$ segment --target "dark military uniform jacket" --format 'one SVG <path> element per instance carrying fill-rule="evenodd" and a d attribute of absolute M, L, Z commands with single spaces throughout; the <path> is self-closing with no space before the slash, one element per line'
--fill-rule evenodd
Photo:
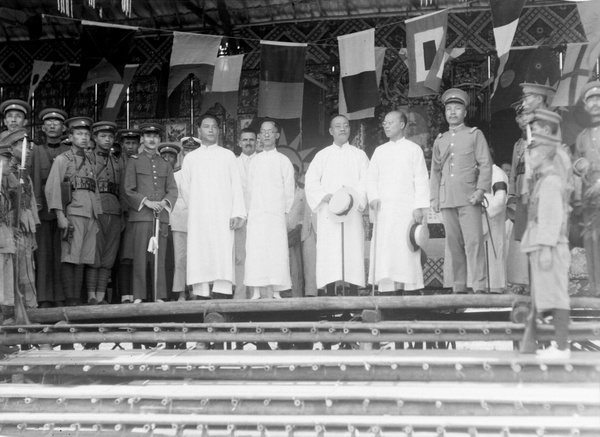
<path fill-rule="evenodd" d="M 39 213 L 40 220 L 46 221 L 55 220 L 56 216 L 54 212 L 49 210 L 47 204 L 44 192 L 47 180 L 54 161 L 57 156 L 69 150 L 69 146 L 63 143 L 51 144 L 47 144 L 37 145 L 33 147 L 31 159 L 31 178 L 33 182 L 33 189 Z"/>
<path fill-rule="evenodd" d="M 123 176 L 123 165 L 121 159 L 114 156 L 114 154 L 97 149 L 94 156 L 95 160 L 95 171 L 102 208 L 103 214 L 121 215 L 121 207 L 120 194 Z"/>
<path fill-rule="evenodd" d="M 72 146 L 70 150 L 60 155 L 56 158 L 49 174 L 45 189 L 46 200 L 49 209 L 63 210 L 63 203 L 61 185 L 63 181 L 70 183 L 72 188 L 72 199 L 64 212 L 68 216 L 72 215 L 92 218 L 96 218 L 103 212 L 95 178 L 94 165 L 86 153 Z"/>
<path fill-rule="evenodd" d="M 469 198 L 477 189 L 481 189 L 485 192 L 489 192 L 491 187 L 492 165 L 487 142 L 482 132 L 476 128 L 470 128 L 463 125 L 439 135 L 434 144 L 431 169 L 430 189 L 432 201 L 439 201 L 440 208 L 451 208 L 469 205 Z"/>
<path fill-rule="evenodd" d="M 151 155 L 145 151 L 137 155 L 130 157 L 126 165 L 124 184 L 124 196 L 129 208 L 128 217 L 130 222 L 143 221 L 154 221 L 154 214 L 151 209 L 143 206 L 143 200 L 159 201 L 166 200 L 171 210 L 177 199 L 178 191 L 171 165 L 162 158 L 158 152 Z M 169 223 L 168 211 L 164 209 L 160 217 L 162 223 Z"/>

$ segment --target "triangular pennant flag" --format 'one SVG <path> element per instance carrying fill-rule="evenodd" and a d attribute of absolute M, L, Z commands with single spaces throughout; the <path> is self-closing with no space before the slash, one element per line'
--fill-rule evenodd
<path fill-rule="evenodd" d="M 448 20 L 448 10 L 443 10 L 412 19 L 406 20 L 406 29 L 408 53 L 406 62 L 409 68 L 409 97 L 416 97 L 428 95 L 437 94 L 437 91 L 427 87 L 425 83 L 431 69 L 437 65 L 436 74 L 442 62 L 445 48 L 447 22 Z"/>
<path fill-rule="evenodd" d="M 121 81 L 109 83 L 102 113 L 101 118 L 104 121 L 114 121 L 117 119 L 121 106 L 126 95 L 126 91 L 130 84 L 140 64 L 125 65 L 123 77 Z"/>
<path fill-rule="evenodd" d="M 173 45 L 170 60 L 170 68 L 168 90 L 168 96 L 190 74 L 194 75 L 208 87 L 212 84 L 214 71 L 222 36 L 192 34 L 188 33 L 174 32 Z"/>
<path fill-rule="evenodd" d="M 37 60 L 34 60 L 31 77 L 28 98 L 31 99 L 36 89 L 41 82 L 43 78 L 52 66 L 54 62 L 49 62 Z"/>
<path fill-rule="evenodd" d="M 237 117 L 238 107 L 238 93 L 244 55 L 225 56 L 217 58 L 215 66 L 215 71 L 212 84 L 212 90 L 205 93 L 202 104 L 203 111 L 205 111 L 219 101 L 231 117 Z"/>
<path fill-rule="evenodd" d="M 340 57 L 340 77 L 348 114 L 379 106 L 380 102 L 376 71 L 374 29 L 367 30 L 337 37 Z"/>
<path fill-rule="evenodd" d="M 82 82 L 81 90 L 95 84 L 110 81 L 118 81 L 122 79 L 124 69 L 130 53 L 137 28 L 112 25 L 99 25 L 84 21 L 82 23 L 81 46 L 82 58 L 81 62 Z"/>
<path fill-rule="evenodd" d="M 305 62 L 307 43 L 296 43 L 261 41 L 261 65 L 258 104 L 258 117 L 272 117 L 278 119 L 291 119 L 300 118 L 302 114 L 304 81 Z"/>
<path fill-rule="evenodd" d="M 430 89 L 439 92 L 445 66 L 446 63 L 451 60 L 459 57 L 466 52 L 466 48 L 454 48 L 452 49 L 440 50 L 436 56 L 425 81 L 425 86 Z"/>
<path fill-rule="evenodd" d="M 551 103 L 552 106 L 557 107 L 574 106 L 579 99 L 582 89 L 589 80 L 592 73 L 593 65 L 590 66 L 587 59 L 588 43 L 575 43 L 568 44 L 563 65 L 563 72 L 555 95 Z"/>
<path fill-rule="evenodd" d="M 496 43 L 496 48 L 498 59 L 498 66 L 495 83 L 494 94 L 505 67 L 514 36 L 516 32 L 520 16 L 525 0 L 490 0 L 491 13 L 492 17 L 494 38 Z"/>
<path fill-rule="evenodd" d="M 339 95 L 338 112 L 341 114 L 345 114 L 349 120 L 358 120 L 366 118 L 373 118 L 375 113 L 375 107 L 365 109 L 353 112 L 348 112 L 342 81 L 340 76 L 339 89 Z M 378 87 L 381 79 L 385 55 L 387 48 L 381 47 L 375 47 L 376 82 Z"/>

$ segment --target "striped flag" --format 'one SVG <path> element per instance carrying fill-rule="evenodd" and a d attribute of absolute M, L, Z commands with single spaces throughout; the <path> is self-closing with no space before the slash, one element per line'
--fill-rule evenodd
<path fill-rule="evenodd" d="M 354 112 L 348 112 L 342 80 L 340 76 L 339 89 L 339 103 L 338 112 L 341 114 L 345 114 L 349 120 L 356 120 L 374 117 L 375 107 L 365 109 Z M 381 79 L 385 55 L 387 48 L 375 47 L 376 82 L 378 87 Z"/>
<path fill-rule="evenodd" d="M 494 38 L 496 43 L 496 49 L 499 62 L 495 81 L 494 94 L 505 67 L 511 47 L 514 36 L 516 32 L 520 16 L 525 0 L 490 0 L 491 13 L 492 17 Z"/>
<path fill-rule="evenodd" d="M 110 82 L 108 88 L 102 112 L 101 120 L 106 121 L 115 121 L 117 118 L 124 99 L 127 93 L 126 91 L 130 84 L 140 64 L 126 64 L 124 70 L 123 79 L 119 81 Z"/>
<path fill-rule="evenodd" d="M 219 101 L 231 117 L 237 117 L 238 107 L 238 93 L 244 55 L 241 55 L 225 56 L 217 58 L 211 91 L 206 92 L 202 103 L 203 111 L 205 111 Z"/>
<path fill-rule="evenodd" d="M 380 104 L 376 71 L 375 52 L 375 28 L 338 37 L 340 60 L 340 77 L 348 112 L 352 113 L 375 107 Z"/>
<path fill-rule="evenodd" d="M 445 50 L 447 22 L 448 20 L 448 10 L 444 10 L 412 19 L 406 20 L 406 29 L 408 53 L 406 62 L 409 68 L 409 97 L 416 97 L 428 95 L 437 94 L 437 89 L 432 89 L 426 86 L 427 79 L 431 71 L 434 71 L 434 77 L 436 76 L 442 63 Z M 430 79 L 430 84 L 435 85 L 435 80 L 433 84 Z"/>
<path fill-rule="evenodd" d="M 174 89 L 187 77 L 192 74 L 202 81 L 207 87 L 212 85 L 214 71 L 222 36 L 192 34 L 188 33 L 174 32 L 173 45 L 170 61 L 170 69 L 169 74 L 167 96 L 170 96 Z"/>
<path fill-rule="evenodd" d="M 307 44 L 303 43 L 296 43 L 261 41 L 261 65 L 258 104 L 258 117 L 271 117 L 277 119 L 289 119 L 300 118 L 302 114 L 304 82 L 305 61 Z"/>

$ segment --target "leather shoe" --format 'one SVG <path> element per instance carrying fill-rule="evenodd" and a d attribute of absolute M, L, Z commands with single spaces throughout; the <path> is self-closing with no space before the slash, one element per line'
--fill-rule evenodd
<path fill-rule="evenodd" d="M 88 305 L 97 305 L 98 303 L 97 299 L 96 298 L 92 298 L 88 300 Z"/>

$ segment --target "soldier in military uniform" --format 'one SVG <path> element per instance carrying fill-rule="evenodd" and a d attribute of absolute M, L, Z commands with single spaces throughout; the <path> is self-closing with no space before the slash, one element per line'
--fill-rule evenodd
<path fill-rule="evenodd" d="M 41 224 L 36 233 L 38 248 L 35 253 L 37 290 L 39 307 L 44 308 L 54 306 L 63 306 L 65 299 L 64 292 L 60 278 L 60 250 L 61 232 L 58 227 L 55 213 L 48 209 L 44 192 L 47 179 L 54 161 L 57 156 L 69 150 L 70 146 L 61 142 L 61 138 L 65 131 L 64 123 L 67 118 L 67 112 L 57 108 L 46 108 L 39 112 L 39 118 L 42 123 L 42 129 L 46 138 L 44 143 L 33 147 L 31 159 L 31 176 Z"/>
<path fill-rule="evenodd" d="M 14 279 L 13 260 L 16 249 L 14 234 L 11 224 L 9 190 L 9 180 L 15 176 L 9 171 L 11 156 L 10 146 L 0 141 L 0 164 L 2 167 L 2 176 L 0 179 L 0 325 L 5 324 L 14 323 Z"/>
<path fill-rule="evenodd" d="M 27 147 L 26 156 L 30 157 L 30 144 L 25 145 L 24 141 L 26 134 L 26 129 L 19 129 L 4 137 L 2 144 L 9 146 L 12 154 L 10 165 L 5 171 L 12 174 L 8 181 L 8 193 L 11 207 L 8 214 L 15 232 L 15 238 L 18 269 L 18 281 L 19 289 L 24 299 L 25 306 L 31 308 L 37 307 L 37 296 L 35 284 L 35 277 L 33 253 L 37 246 L 35 238 L 36 227 L 40 224 L 37 207 L 33 193 L 33 184 L 25 169 L 23 171 L 22 184 L 19 183 L 19 170 L 21 166 L 23 153 L 23 147 Z M 17 192 L 21 189 L 20 205 L 17 204 Z M 17 207 L 19 210 L 19 216 L 17 221 L 15 216 Z M 27 166 L 27 158 L 24 166 Z"/>
<path fill-rule="evenodd" d="M 591 119 L 591 126 L 583 130 L 577 137 L 574 166 L 575 172 L 582 180 L 582 191 L 581 196 L 583 207 L 583 218 L 584 224 L 583 235 L 584 246 L 586 253 L 587 269 L 591 293 L 600 297 L 600 235 L 598 231 L 600 227 L 600 81 L 594 81 L 587 84 L 582 93 L 582 99 L 584 103 L 584 107 Z"/>
<path fill-rule="evenodd" d="M 139 129 L 122 129 L 118 131 L 118 138 L 124 152 L 122 155 L 125 163 L 126 163 L 128 158 L 141 152 L 140 140 L 142 133 Z"/>
<path fill-rule="evenodd" d="M 12 99 L 4 102 L 0 105 L 0 112 L 4 118 L 4 124 L 7 128 L 7 131 L 0 133 L 0 140 L 9 134 L 23 128 L 27 125 L 27 118 L 31 111 L 31 107 L 27 102 L 17 99 Z"/>
<path fill-rule="evenodd" d="M 570 305 L 568 290 L 568 274 L 570 263 L 570 254 L 567 229 L 569 205 L 566 181 L 560 170 L 555 169 L 555 152 L 560 146 L 560 137 L 534 132 L 527 154 L 531 170 L 536 173 L 536 181 L 529 194 L 528 222 L 521 241 L 521 250 L 528 255 L 531 274 L 531 293 L 537 314 L 552 311 L 554 330 L 556 343 L 542 351 L 538 351 L 537 355 L 543 358 L 568 358 L 570 354 L 568 347 L 568 329 Z"/>
<path fill-rule="evenodd" d="M 112 267 L 118 252 L 121 233 L 123 225 L 121 214 L 121 204 L 119 194 L 123 173 L 123 167 L 121 161 L 112 152 L 117 125 L 113 122 L 101 121 L 93 124 L 92 128 L 93 138 L 96 144 L 95 155 L 95 175 L 103 211 L 98 217 L 98 232 L 96 238 L 96 259 L 94 265 L 86 267 L 85 280 L 88 297 L 88 304 L 107 304 L 105 297 L 107 287 L 110 277 Z"/>
<path fill-rule="evenodd" d="M 70 150 L 56 157 L 47 180 L 45 191 L 48 208 L 56 213 L 58 226 L 62 233 L 61 252 L 61 278 L 65 291 L 66 303 L 70 306 L 77 305 L 80 301 L 80 293 L 83 284 L 84 266 L 95 264 L 96 247 L 97 219 L 102 212 L 102 208 L 97 186 L 94 164 L 86 152 L 91 139 L 90 132 L 94 120 L 87 117 L 74 117 L 66 121 L 69 138 L 72 144 Z"/>
<path fill-rule="evenodd" d="M 432 160 L 430 185 L 432 207 L 437 212 L 442 211 L 446 237 L 446 244 L 451 256 L 453 279 L 453 292 L 465 293 L 469 284 L 476 292 L 485 292 L 486 284 L 484 241 L 481 216 L 481 204 L 485 192 L 490 192 L 492 171 L 491 158 L 486 140 L 480 129 L 465 127 L 464 120 L 469 102 L 469 97 L 463 90 L 453 88 L 445 92 L 441 98 L 445 108 L 445 113 L 450 129 L 435 139 Z"/>
<path fill-rule="evenodd" d="M 144 150 L 141 154 L 130 157 L 126 167 L 124 183 L 124 195 L 129 207 L 129 219 L 133 245 L 132 249 L 133 269 L 132 293 L 128 295 L 122 295 L 123 302 L 131 302 L 138 303 L 147 298 L 151 288 L 147 281 L 147 274 L 149 267 L 153 272 L 154 256 L 147 251 L 149 239 L 154 236 L 155 215 L 160 217 L 160 232 L 158 256 L 157 294 L 157 300 L 162 300 L 166 298 L 166 277 L 164 268 L 166 251 L 161 249 L 166 247 L 169 219 L 168 215 L 176 201 L 178 193 L 171 166 L 163 159 L 157 151 L 163 129 L 161 125 L 154 123 L 145 123 L 140 126 Z"/>

